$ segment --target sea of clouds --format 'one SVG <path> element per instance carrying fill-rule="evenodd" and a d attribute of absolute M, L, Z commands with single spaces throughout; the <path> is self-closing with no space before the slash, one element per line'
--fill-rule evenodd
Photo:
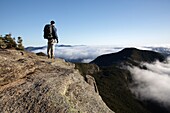
<path fill-rule="evenodd" d="M 143 63 L 140 65 L 146 66 L 147 69 L 142 69 L 138 67 L 129 67 L 130 72 L 132 73 L 134 82 L 131 87 L 131 91 L 139 98 L 143 100 L 153 100 L 157 102 L 166 107 L 170 108 L 170 57 L 169 59 L 168 57 L 166 62 L 161 62 L 157 61 L 153 63 L 149 64 L 150 63 Z"/>
<path fill-rule="evenodd" d="M 123 47 L 109 46 L 92 46 L 80 45 L 76 45 L 74 46 L 56 46 L 55 49 L 55 57 L 61 58 L 66 60 L 69 61 L 76 61 L 76 60 L 84 63 L 88 63 L 96 58 L 101 55 L 105 54 L 114 53 L 119 51 L 125 48 L 125 47 L 121 46 Z M 47 48 L 45 47 L 46 48 L 34 50 L 33 52 L 38 53 L 38 52 L 42 52 L 46 54 Z M 138 49 L 152 50 L 150 48 L 146 48 L 138 47 Z"/>

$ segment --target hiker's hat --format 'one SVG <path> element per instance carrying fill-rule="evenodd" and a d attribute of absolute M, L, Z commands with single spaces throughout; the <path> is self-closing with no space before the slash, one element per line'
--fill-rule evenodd
<path fill-rule="evenodd" d="M 51 24 L 55 24 L 55 22 L 53 21 L 51 21 Z"/>

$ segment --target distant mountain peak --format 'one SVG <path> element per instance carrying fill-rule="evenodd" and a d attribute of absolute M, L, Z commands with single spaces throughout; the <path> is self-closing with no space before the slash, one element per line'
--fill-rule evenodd
<path fill-rule="evenodd" d="M 102 55 L 98 57 L 90 63 L 98 64 L 96 65 L 101 66 L 110 66 L 116 64 L 126 63 L 129 62 L 127 63 L 142 62 L 152 62 L 156 60 L 163 61 L 165 60 L 165 57 L 161 54 L 153 51 L 145 50 L 140 50 L 136 48 L 124 48 L 124 49 L 116 53 L 114 53 Z"/>

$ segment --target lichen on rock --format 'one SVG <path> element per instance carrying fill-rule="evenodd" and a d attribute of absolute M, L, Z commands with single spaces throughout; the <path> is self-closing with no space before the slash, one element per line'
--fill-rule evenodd
<path fill-rule="evenodd" d="M 99 94 L 95 90 L 93 86 L 87 83 L 81 75 L 78 70 L 75 69 L 75 65 L 58 58 L 52 60 L 48 59 L 44 56 L 37 56 L 36 54 L 28 52 L 13 50 L 8 50 L 0 49 L 0 108 L 0 112 L 3 113 L 40 113 L 38 112 L 45 113 L 115 113 L 110 110 L 102 100 Z"/>

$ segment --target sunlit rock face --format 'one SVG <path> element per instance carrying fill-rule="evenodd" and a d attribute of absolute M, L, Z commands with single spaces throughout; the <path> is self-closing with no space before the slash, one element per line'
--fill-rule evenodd
<path fill-rule="evenodd" d="M 37 56 L 36 54 L 28 52 L 12 50 L 2 50 L 1 48 L 0 53 L 0 111 L 2 113 L 9 113 L 14 112 L 21 113 L 31 113 L 35 112 L 48 113 L 115 113 L 110 110 L 102 100 L 100 96 L 92 84 L 87 83 L 79 72 L 79 71 L 75 69 L 75 65 L 71 63 L 65 61 L 61 59 L 48 59 L 44 56 Z M 90 80 L 95 80 L 89 76 Z"/>

